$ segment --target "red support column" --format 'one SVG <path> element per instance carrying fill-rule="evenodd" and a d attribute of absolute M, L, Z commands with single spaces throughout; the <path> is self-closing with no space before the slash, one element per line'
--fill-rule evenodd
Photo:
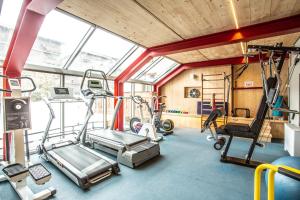
<path fill-rule="evenodd" d="M 21 22 L 23 16 L 25 12 L 26 8 L 31 1 L 32 0 L 24 0 L 22 5 L 20 11 L 16 24 L 9 46 L 8 50 L 6 54 L 6 57 L 3 63 L 3 75 L 6 75 L 6 71 L 7 67 L 8 59 L 10 57 L 15 41 Z M 6 152 L 6 140 L 8 140 L 10 144 L 10 142 L 12 138 L 11 134 L 9 134 L 3 133 L 3 140 L 2 138 L 3 146 L 3 160 L 6 161 L 7 159 L 7 153 L 9 153 L 10 152 Z M 8 83 L 6 79 L 4 79 L 2 80 L 3 84 L 3 88 L 5 89 L 9 89 Z M 3 96 L 10 96 L 10 93 L 3 92 Z"/>
<path fill-rule="evenodd" d="M 117 96 L 123 96 L 124 94 L 124 83 L 139 70 L 153 58 L 150 54 L 150 51 L 146 50 L 141 54 L 141 55 L 114 80 L 114 95 Z M 122 131 L 124 127 L 124 113 L 123 102 L 120 107 L 120 109 L 117 116 L 115 125 L 115 129 Z"/>
<path fill-rule="evenodd" d="M 182 65 L 178 66 L 178 67 L 174 69 L 162 79 L 155 84 L 156 91 L 159 92 L 160 92 L 160 87 L 182 72 L 182 71 L 186 70 L 185 69 L 183 65 Z"/>
<path fill-rule="evenodd" d="M 20 76 L 26 61 L 36 37 L 44 18 L 46 14 L 55 8 L 62 0 L 46 0 L 42 1 L 36 0 L 23 0 L 23 2 L 16 24 L 13 34 L 3 65 L 3 74 L 12 77 L 16 77 Z M 12 135 L 3 134 L 3 160 L 7 160 L 6 156 L 8 152 L 6 152 L 6 139 L 10 140 Z M 7 89 L 8 87 L 7 80 L 3 79 L 3 88 Z M 9 96 L 9 93 L 4 93 L 3 96 Z"/>
<path fill-rule="evenodd" d="M 9 52 L 6 57 L 6 61 L 5 66 L 7 75 L 13 77 L 20 76 L 22 71 L 36 38 L 44 19 L 46 15 L 58 5 L 63 0 L 46 0 L 42 1 L 36 0 L 26 0 L 23 5 L 25 4 L 26 8 L 21 8 L 24 13 L 20 13 L 19 18 L 22 16 L 21 20 L 19 20 L 15 30 L 16 34 L 15 33 L 13 39 L 11 42 Z"/>
<path fill-rule="evenodd" d="M 124 127 L 124 111 L 123 102 L 122 102 L 119 109 L 114 126 L 114 128 L 118 130 L 123 131 Z M 114 90 L 115 96 L 124 96 L 124 83 L 120 82 L 119 83 L 116 79 L 114 82 Z M 114 103 L 116 106 L 117 100 L 117 99 L 115 99 Z M 116 95 L 117 94 L 119 95 Z"/>

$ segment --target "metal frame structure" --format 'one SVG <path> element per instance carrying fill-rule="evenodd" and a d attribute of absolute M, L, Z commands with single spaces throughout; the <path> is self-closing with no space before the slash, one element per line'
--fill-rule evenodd
<path fill-rule="evenodd" d="M 239 28 L 180 41 L 148 48 L 135 60 L 118 76 L 114 78 L 114 82 L 115 88 L 114 92 L 116 96 L 122 96 L 124 93 L 124 83 L 129 80 L 132 76 L 154 57 L 159 56 L 165 56 L 171 54 L 206 48 L 213 47 L 247 41 L 296 32 L 300 31 L 300 15 L 296 15 L 289 17 L 280 19 Z M 24 0 L 12 39 L 3 66 L 5 73 L 12 77 L 19 76 L 24 68 L 25 63 L 46 14 L 53 10 L 63 0 L 46 0 L 42 2 L 37 0 Z M 159 87 L 176 75 L 187 69 L 198 67 L 218 65 L 214 62 L 222 62 L 219 60 L 209 61 L 202 62 L 202 65 L 188 63 L 180 66 L 179 67 L 169 71 L 171 73 L 164 73 L 165 77 L 159 77 L 155 82 L 147 84 L 153 84 L 157 92 Z M 65 65 L 66 70 L 92 34 L 93 30 L 90 30 L 79 44 Z M 110 76 L 121 64 L 121 62 L 126 60 L 137 48 L 129 50 L 109 72 Z M 123 120 L 124 113 L 122 104 L 118 116 L 116 126 L 119 130 L 123 129 Z M 236 64 L 234 61 L 241 63 L 242 59 L 233 58 L 231 59 L 221 59 L 223 64 Z M 94 29 L 99 28 L 95 25 Z"/>

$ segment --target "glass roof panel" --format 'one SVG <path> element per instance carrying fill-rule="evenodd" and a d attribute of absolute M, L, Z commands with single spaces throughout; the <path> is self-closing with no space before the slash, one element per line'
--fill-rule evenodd
<path fill-rule="evenodd" d="M 138 79 L 141 74 L 145 71 L 147 71 L 147 69 L 153 65 L 154 65 L 158 62 L 160 61 L 161 57 L 155 57 L 150 60 L 152 61 L 150 61 L 146 64 L 131 77 L 131 79 Z"/>
<path fill-rule="evenodd" d="M 106 74 L 130 49 L 134 46 L 134 44 L 113 34 L 103 30 L 97 29 L 90 38 L 82 49 L 69 68 L 70 70 L 83 71 L 90 68 L 93 69 L 103 70 Z"/>
<path fill-rule="evenodd" d="M 177 65 L 177 63 L 172 60 L 171 60 L 167 58 L 163 58 L 162 60 L 155 65 L 149 70 L 145 73 L 139 78 L 138 79 L 143 81 L 152 82 L 159 78 L 161 76 L 169 70 Z"/>
<path fill-rule="evenodd" d="M 145 51 L 145 48 L 141 47 L 137 47 L 139 48 L 137 49 L 122 63 L 112 74 L 112 76 L 116 77 L 121 74 L 122 70 L 123 71 L 133 62 Z"/>
<path fill-rule="evenodd" d="M 4 0 L 0 17 L 0 60 L 4 60 L 10 43 L 18 16 L 22 5 L 23 0 Z"/>
<path fill-rule="evenodd" d="M 178 64 L 173 65 L 173 67 L 171 67 L 171 68 L 160 75 L 159 75 L 157 79 L 154 80 L 154 83 L 156 83 L 162 79 L 166 76 L 172 71 L 176 68 L 180 66 L 180 64 L 176 63 Z"/>
<path fill-rule="evenodd" d="M 34 44 L 26 64 L 29 64 L 43 66 L 57 68 L 62 68 L 65 64 L 91 26 L 88 24 L 75 18 L 54 10 L 48 14 L 40 30 L 37 38 Z"/>

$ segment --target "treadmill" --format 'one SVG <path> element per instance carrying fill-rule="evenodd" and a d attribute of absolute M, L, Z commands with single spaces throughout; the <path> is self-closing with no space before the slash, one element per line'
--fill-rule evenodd
<path fill-rule="evenodd" d="M 118 174 L 120 170 L 117 162 L 90 149 L 81 144 L 80 143 L 80 135 L 76 135 L 78 136 L 72 140 L 65 140 L 65 139 L 54 144 L 49 144 L 45 142 L 54 136 L 49 135 L 51 124 L 55 117 L 55 114 L 51 104 L 60 103 L 58 104 L 67 103 L 74 103 L 83 102 L 83 100 L 73 96 L 73 92 L 68 88 L 52 88 L 52 99 L 44 99 L 50 112 L 50 118 L 43 136 L 41 144 L 39 146 L 39 154 L 42 154 L 45 159 L 49 161 L 59 169 L 82 189 L 88 189 L 91 185 L 111 176 L 113 174 Z M 63 131 L 63 138 L 66 135 Z"/>
<path fill-rule="evenodd" d="M 118 100 L 115 108 L 113 116 L 111 125 L 109 129 L 91 130 L 87 131 L 87 125 L 89 121 L 93 114 L 92 108 L 96 99 L 101 98 L 115 98 L 111 92 L 110 92 L 105 73 L 101 71 L 97 70 L 88 69 L 84 74 L 81 84 L 81 91 L 84 97 L 89 100 L 89 104 L 87 104 L 89 113 L 87 114 L 84 126 L 82 127 L 80 135 L 83 135 L 83 140 L 85 145 L 89 144 L 93 148 L 106 152 L 117 157 L 117 161 L 122 164 L 129 167 L 134 168 L 155 157 L 160 155 L 160 148 L 158 143 L 153 141 L 149 138 L 134 134 L 113 130 L 116 117 L 123 99 L 123 97 L 117 97 Z"/>

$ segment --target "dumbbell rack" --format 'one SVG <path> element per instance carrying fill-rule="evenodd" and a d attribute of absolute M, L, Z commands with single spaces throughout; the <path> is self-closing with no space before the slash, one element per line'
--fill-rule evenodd
<path fill-rule="evenodd" d="M 203 124 L 212 110 L 212 107 L 210 106 L 211 96 L 213 94 L 215 94 L 217 98 L 215 99 L 216 101 L 216 106 L 217 108 L 221 108 L 226 109 L 226 100 L 225 102 L 226 96 L 226 81 L 225 77 L 226 75 L 224 71 L 223 73 L 209 74 L 201 74 L 201 107 L 200 111 L 201 117 L 201 129 L 203 128 Z M 226 123 L 226 116 L 224 115 L 223 117 L 218 119 L 217 122 L 224 124 Z M 213 83 L 218 86 L 209 86 Z M 222 84 L 219 83 L 222 82 Z M 214 92 L 211 91 L 213 90 Z"/>

